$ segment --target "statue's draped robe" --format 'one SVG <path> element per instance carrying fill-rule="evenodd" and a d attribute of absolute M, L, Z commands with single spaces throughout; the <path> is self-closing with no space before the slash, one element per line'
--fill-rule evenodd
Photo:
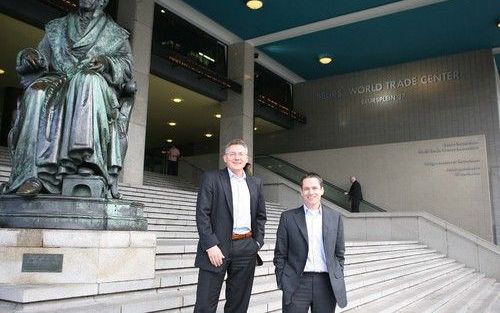
<path fill-rule="evenodd" d="M 117 123 L 114 117 L 120 106 L 118 99 L 119 94 L 124 85 L 131 80 L 132 58 L 128 41 L 128 33 L 104 14 L 93 17 L 86 29 L 81 29 L 79 17 L 76 13 L 49 22 L 46 27 L 46 33 L 37 50 L 44 57 L 48 68 L 27 87 L 19 103 L 18 115 L 10 135 L 13 165 L 11 177 L 7 189 L 13 192 L 30 178 L 38 178 L 50 193 L 61 193 L 63 175 L 76 174 L 80 167 L 92 168 L 96 175 L 102 176 L 109 185 L 113 184 L 123 163 Z M 107 61 L 107 67 L 103 73 L 88 69 L 90 61 L 97 56 L 104 56 Z"/>

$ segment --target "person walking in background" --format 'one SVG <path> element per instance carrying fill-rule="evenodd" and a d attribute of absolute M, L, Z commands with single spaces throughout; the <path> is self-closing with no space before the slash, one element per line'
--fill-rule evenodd
<path fill-rule="evenodd" d="M 344 193 L 349 196 L 349 198 L 351 202 L 351 212 L 360 212 L 359 209 L 360 204 L 361 200 L 363 200 L 362 192 L 360 184 L 357 180 L 355 176 L 350 176 L 350 180 L 352 184 L 348 192 Z"/>
<path fill-rule="evenodd" d="M 321 198 L 324 193 L 323 180 L 318 174 L 308 173 L 301 181 L 301 194 L 304 203 L 301 207 L 283 212 L 279 223 L 273 262 L 274 262 L 277 285 L 283 291 L 282 306 L 282 313 L 307 313 L 310 307 L 312 313 L 334 313 L 336 304 L 343 309 L 347 304 L 346 292 L 344 278 L 344 261 L 345 245 L 342 219 L 339 213 L 321 205 Z"/>
<path fill-rule="evenodd" d="M 249 163 L 247 162 L 244 168 L 244 170 L 246 174 L 247 175 L 251 176 L 253 175 L 253 171 L 251 163 Z"/>
<path fill-rule="evenodd" d="M 264 243 L 264 234 L 266 218 L 265 203 L 261 180 L 253 176 L 246 175 L 244 168 L 248 160 L 248 147 L 242 139 L 237 139 L 227 143 L 223 157 L 226 168 L 214 171 L 208 171 L 204 173 L 199 189 L 196 208 L 196 222 L 199 235 L 195 266 L 199 268 L 198 281 L 194 313 L 216 313 L 221 288 L 227 272 L 225 313 L 243 313 L 247 312 L 252 288 L 256 264 L 263 264 L 257 253 Z"/>
<path fill-rule="evenodd" d="M 180 150 L 174 145 L 173 145 L 168 149 L 167 154 L 167 175 L 177 176 L 178 174 L 178 161 L 180 157 Z"/>

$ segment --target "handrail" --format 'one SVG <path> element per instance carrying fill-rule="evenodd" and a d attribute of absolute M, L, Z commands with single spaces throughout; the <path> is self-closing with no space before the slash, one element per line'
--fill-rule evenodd
<path fill-rule="evenodd" d="M 204 173 L 205 171 L 205 170 L 189 161 L 184 158 L 179 158 L 179 161 L 182 162 L 186 163 L 187 164 L 193 168 L 198 172 Z"/>
<path fill-rule="evenodd" d="M 286 161 L 273 156 L 265 155 L 258 155 L 254 157 L 254 162 L 282 177 L 291 181 L 296 184 L 300 185 L 300 179 L 308 172 L 303 169 L 298 167 L 297 166 Z M 325 193 L 322 197 L 331 202 L 348 211 L 350 211 L 350 205 L 348 197 L 344 195 L 345 190 L 329 182 L 324 180 Z M 360 204 L 360 212 L 384 212 L 387 211 L 378 206 L 364 200 L 362 200 Z"/>
<path fill-rule="evenodd" d="M 191 168 L 193 169 L 192 174 L 189 178 L 184 176 L 185 175 L 180 175 L 183 176 L 186 178 L 188 178 L 195 186 L 199 186 L 201 178 L 205 170 L 197 166 L 184 158 L 180 158 L 179 161 L 185 164 Z"/>

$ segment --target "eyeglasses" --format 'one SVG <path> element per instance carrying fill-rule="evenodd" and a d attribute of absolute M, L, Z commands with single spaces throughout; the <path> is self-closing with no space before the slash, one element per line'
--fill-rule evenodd
<path fill-rule="evenodd" d="M 226 153 L 227 156 L 231 158 L 235 158 L 237 156 L 241 158 L 242 157 L 247 156 L 247 154 L 242 152 L 237 152 L 239 153 L 233 152 L 229 152 L 231 153 Z"/>

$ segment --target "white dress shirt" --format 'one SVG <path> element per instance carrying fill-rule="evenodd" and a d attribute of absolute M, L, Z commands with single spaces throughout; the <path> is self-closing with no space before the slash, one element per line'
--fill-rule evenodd
<path fill-rule="evenodd" d="M 305 216 L 307 228 L 308 242 L 308 254 L 306 264 L 304 270 L 306 272 L 327 272 L 326 260 L 323 241 L 322 214 L 322 207 L 320 206 L 319 210 L 311 210 L 304 205 Z"/>
<path fill-rule="evenodd" d="M 246 175 L 243 171 L 243 177 L 239 177 L 236 175 L 228 168 L 231 186 L 233 207 L 233 233 L 246 233 L 251 230 L 251 223 L 250 200 L 250 195 L 248 186 L 246 180 Z"/>

